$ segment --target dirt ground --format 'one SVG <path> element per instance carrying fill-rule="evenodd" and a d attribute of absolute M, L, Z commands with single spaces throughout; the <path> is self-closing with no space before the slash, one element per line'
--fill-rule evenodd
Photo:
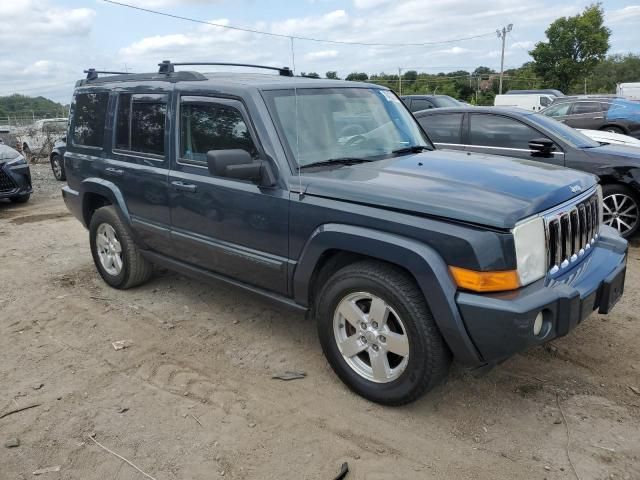
<path fill-rule="evenodd" d="M 593 315 L 567 337 L 517 356 L 478 379 L 456 366 L 449 381 L 413 405 L 386 409 L 351 394 L 331 371 L 323 357 L 311 320 L 224 285 L 201 283 L 164 270 L 144 286 L 124 292 L 111 289 L 99 279 L 90 256 L 87 232 L 66 210 L 48 165 L 33 167 L 36 191 L 28 205 L 0 205 L 0 416 L 20 407 L 39 406 L 0 418 L 0 480 L 37 478 L 50 479 L 305 479 L 332 480 L 343 462 L 350 464 L 347 479 L 640 479 L 640 297 L 640 247 L 631 248 L 625 296 L 609 316 Z M 308 377 L 288 382 L 271 379 L 276 372 L 304 369 Z M 147 473 L 147 477 L 97 445 L 94 440 L 122 456 Z M 129 340 L 130 347 L 116 351 L 111 342 Z M 34 477 L 35 470 L 60 466 L 59 470 Z M 4 445 L 13 437 L 21 443 L 13 449 Z"/>

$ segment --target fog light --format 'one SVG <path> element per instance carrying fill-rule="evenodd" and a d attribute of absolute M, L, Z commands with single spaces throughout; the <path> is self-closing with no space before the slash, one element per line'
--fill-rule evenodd
<path fill-rule="evenodd" d="M 542 329 L 543 325 L 543 313 L 539 312 L 535 319 L 533 327 L 533 332 L 535 336 L 539 335 Z"/>

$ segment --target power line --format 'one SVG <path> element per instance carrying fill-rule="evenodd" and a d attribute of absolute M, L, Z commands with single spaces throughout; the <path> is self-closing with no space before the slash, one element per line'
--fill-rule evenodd
<path fill-rule="evenodd" d="M 242 27 L 221 24 L 182 16 L 145 8 L 113 0 L 103 0 L 104 2 L 144 12 L 176 19 L 201 24 L 222 28 L 283 38 L 331 44 L 370 46 L 399 47 L 420 46 L 438 45 L 454 43 L 469 40 L 486 37 L 494 35 L 494 32 L 447 40 L 432 42 L 408 43 L 383 43 L 363 42 L 332 40 L 309 37 L 281 34 Z"/>

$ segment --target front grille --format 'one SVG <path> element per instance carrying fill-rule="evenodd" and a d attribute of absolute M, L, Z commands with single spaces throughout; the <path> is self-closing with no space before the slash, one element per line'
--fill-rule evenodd
<path fill-rule="evenodd" d="M 0 168 L 0 192 L 7 192 L 13 190 L 17 188 L 17 186 L 13 180 Z"/>
<path fill-rule="evenodd" d="M 557 209 L 545 216 L 545 222 L 547 233 L 548 267 L 552 274 L 576 261 L 590 250 L 599 234 L 601 216 L 600 211 L 602 207 L 597 191 L 584 198 L 584 197 L 573 203 Z"/>

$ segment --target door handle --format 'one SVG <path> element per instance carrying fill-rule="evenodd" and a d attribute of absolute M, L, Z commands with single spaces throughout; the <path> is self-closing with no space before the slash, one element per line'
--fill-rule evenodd
<path fill-rule="evenodd" d="M 172 181 L 171 184 L 176 190 L 188 192 L 193 193 L 197 191 L 197 186 L 193 184 L 187 184 L 180 181 Z"/>
<path fill-rule="evenodd" d="M 593 117 L 594 120 L 602 120 L 605 118 L 602 116 L 596 116 L 598 117 Z"/>
<path fill-rule="evenodd" d="M 119 169 L 110 167 L 106 167 L 105 170 L 105 171 L 108 175 L 113 176 L 119 177 L 123 176 L 124 172 L 122 169 Z"/>

